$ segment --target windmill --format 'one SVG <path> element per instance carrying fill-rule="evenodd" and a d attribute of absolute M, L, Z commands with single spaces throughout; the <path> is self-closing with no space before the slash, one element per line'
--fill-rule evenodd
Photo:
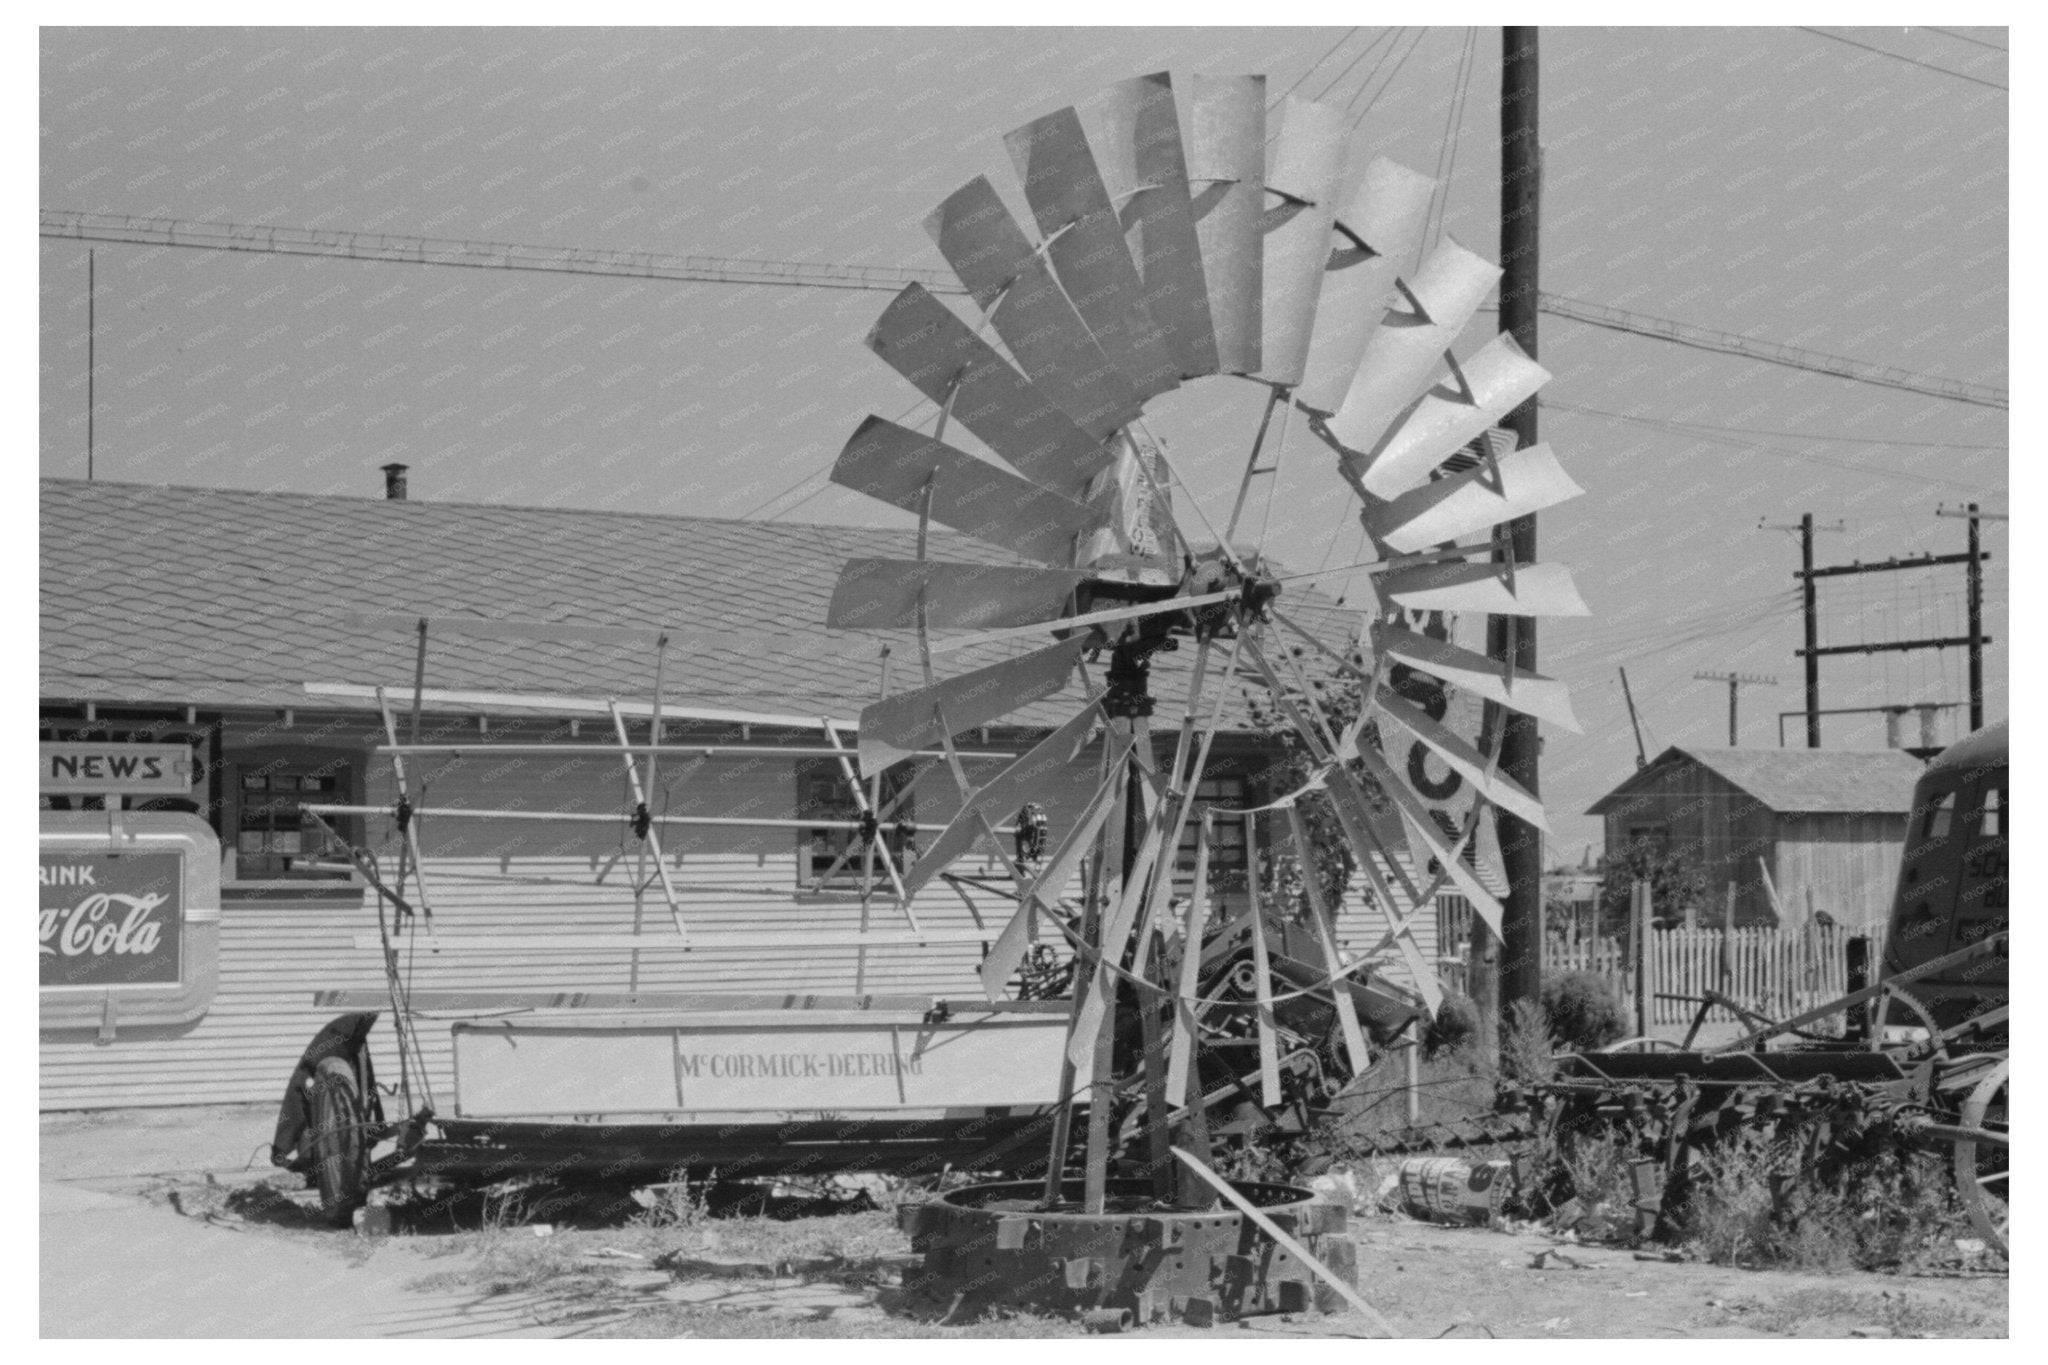
<path fill-rule="evenodd" d="M 1099 788 L 1037 866 L 1014 865 L 1020 904 L 980 968 L 991 998 L 1011 979 L 1037 925 L 1086 859 L 1095 870 L 1084 920 L 1069 933 L 1079 961 L 1065 1068 L 1105 1086 L 1119 992 L 1142 998 L 1149 1169 L 1162 1200 L 1170 1194 L 1167 1118 L 1189 1093 L 1197 1034 L 1193 964 L 1208 908 L 1202 871 L 1215 822 L 1253 814 L 1196 809 L 1192 799 L 1219 722 L 1203 696 L 1243 675 L 1263 692 L 1314 761 L 1309 782 L 1266 802 L 1310 866 L 1297 800 L 1320 788 L 1391 928 L 1387 938 L 1433 1011 L 1441 993 L 1410 924 L 1447 884 L 1498 934 L 1501 908 L 1463 856 L 1492 806 L 1543 827 L 1541 803 L 1496 768 L 1497 746 L 1444 723 L 1443 708 L 1416 705 L 1408 677 L 1576 730 L 1564 688 L 1419 627 L 1427 614 L 1565 615 L 1586 610 L 1564 569 L 1510 559 L 1493 530 L 1579 493 L 1547 446 L 1513 449 L 1493 429 L 1549 377 L 1507 334 L 1460 341 L 1500 270 L 1448 237 L 1423 250 L 1434 181 L 1375 154 L 1332 106 L 1287 97 L 1269 111 L 1263 76 L 1196 77 L 1179 87 L 1163 72 L 1123 81 L 1106 92 L 1092 138 L 1071 106 L 1029 122 L 1004 138 L 1029 220 L 1021 222 L 985 175 L 948 194 L 924 224 L 974 306 L 965 318 L 915 283 L 894 297 L 866 344 L 938 408 L 929 432 L 870 416 L 842 449 L 830 479 L 920 518 L 917 559 L 849 561 L 833 596 L 828 625 L 916 631 L 920 684 L 869 705 L 859 719 L 863 776 L 1065 690 L 1090 659 L 1106 665 L 1082 708 L 1022 757 L 978 784 L 955 765 L 962 809 L 904 880 L 909 897 L 1079 762 L 1099 764 Z M 1348 641 L 1315 638 L 1286 611 L 1287 577 L 1265 549 L 1289 426 L 1306 426 L 1359 503 L 1377 601 Z M 1208 521 L 1147 421 L 1147 406 L 1182 385 L 1233 380 L 1265 388 L 1265 408 L 1221 528 Z M 1154 755 L 1150 661 L 1184 639 L 1193 642 L 1192 684 L 1170 758 Z M 1193 820 L 1199 865 L 1174 980 L 1148 947 L 1173 909 L 1173 854 Z M 1362 685 L 1358 715 L 1339 725 L 1303 683 L 1302 646 Z M 923 550 L 934 523 L 1010 552 L 1018 562 L 1002 567 L 931 560 Z M 1276 991 L 1256 906 L 1252 919 L 1263 1087 L 1276 1088 L 1268 1023 Z M 1311 876 L 1308 911 L 1329 988 L 1381 954 L 1344 958 Z M 1090 1105 L 1084 1212 L 1105 1210 L 1108 1106 Z M 977 669 L 941 674 L 942 657 L 967 645 L 1023 639 L 1038 647 Z M 1355 1071 L 1369 1062 L 1349 992 L 1331 992 Z M 1056 1134 L 1044 1208 L 1062 1205 L 1064 1132 Z M 1450 787 L 1465 793 L 1449 827 L 1438 818 Z M 1199 542 L 1177 513 L 1183 505 L 1201 520 Z M 994 458 L 961 448 L 962 428 Z"/>

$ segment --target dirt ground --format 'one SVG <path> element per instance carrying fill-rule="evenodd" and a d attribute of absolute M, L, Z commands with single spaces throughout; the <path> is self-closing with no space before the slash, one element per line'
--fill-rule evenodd
<path fill-rule="evenodd" d="M 470 1201 L 448 1218 L 368 1240 L 319 1223 L 311 1195 L 260 1159 L 273 1113 L 254 1106 L 45 1116 L 41 1125 L 40 1280 L 43 1336 L 501 1336 L 910 1337 L 1079 1335 L 1076 1325 L 1039 1317 L 951 1326 L 914 1311 L 897 1286 L 909 1248 L 888 1209 L 793 1218 L 719 1215 L 676 1199 L 650 1210 L 634 1205 L 597 1222 L 506 1201 Z M 2006 1336 L 2009 1282 L 2003 1274 L 1929 1278 L 1860 1274 L 1806 1275 L 1637 1259 L 1629 1250 L 1564 1245 L 1545 1235 L 1442 1227 L 1390 1215 L 1354 1218 L 1361 1293 L 1405 1336 L 1435 1338 Z M 1150 1328 L 1138 1335 L 1367 1336 L 1360 1317 L 1263 1317 L 1212 1329 Z"/>

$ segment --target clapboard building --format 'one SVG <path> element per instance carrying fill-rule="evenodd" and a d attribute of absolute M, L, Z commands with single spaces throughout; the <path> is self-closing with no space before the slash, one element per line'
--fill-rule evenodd
<path fill-rule="evenodd" d="M 1776 923 L 1770 891 L 1774 890 L 1788 918 L 1803 915 L 1807 906 L 1858 932 L 1882 930 L 1895 886 L 1915 782 L 1924 765 L 1904 750 L 1854 750 L 1672 747 L 1592 805 L 1588 813 L 1604 817 L 1606 848 L 1613 854 L 1640 840 L 1696 863 L 1706 879 L 1709 924 L 1718 924 L 1726 886 L 1735 885 L 1737 925 Z"/>
<path fill-rule="evenodd" d="M 935 883 L 915 900 L 916 933 L 885 893 L 863 908 L 845 826 L 859 816 L 833 750 L 866 702 L 919 676 L 914 640 L 822 626 L 841 564 L 853 556 L 914 557 L 913 532 L 544 509 L 45 480 L 41 489 L 41 739 L 47 744 L 176 745 L 190 757 L 191 792 L 171 797 L 44 796 L 44 811 L 185 810 L 219 837 L 219 915 L 185 940 L 210 975 L 205 997 L 176 1024 L 124 1021 L 115 991 L 53 1014 L 47 973 L 39 1087 L 44 1108 L 271 1100 L 338 999 L 385 989 L 380 930 L 394 924 L 365 875 L 396 882 L 409 833 L 422 861 L 405 872 L 417 915 L 395 958 L 414 990 L 821 992 L 969 997 L 980 990 L 974 967 L 1010 912 L 1000 865 L 973 861 L 992 885 Z M 1249 805 L 1269 783 L 1275 752 L 1233 687 L 1201 799 Z M 644 862 L 629 819 L 639 800 L 622 757 L 599 746 L 647 741 L 659 666 L 665 744 L 703 744 L 706 753 L 662 756 L 649 811 L 703 822 L 662 826 L 663 867 Z M 1076 685 L 960 741 L 982 777 L 1081 708 Z M 927 829 L 887 832 L 905 859 L 958 807 L 947 764 L 919 759 L 899 815 Z M 1154 671 L 1164 751 L 1184 706 L 1192 650 L 1159 656 Z M 1354 889 L 1340 918 L 1339 942 L 1355 951 L 1378 944 L 1385 922 Z M 1330 604 L 1296 593 L 1291 610 L 1326 638 L 1344 639 L 1352 619 Z M 1046 813 L 1055 836 L 1078 814 L 1094 776 L 1082 767 Z M 933 558 L 989 561 L 989 547 L 935 531 Z M 326 820 L 375 862 L 354 867 L 307 807 L 353 807 Z M 943 673 L 983 664 L 1030 641 L 973 647 L 944 661 Z M 448 748 L 406 756 L 410 803 L 402 803 L 390 740 Z M 677 946 L 663 871 L 694 946 Z M 1242 871 L 1243 846 L 1219 844 L 1215 864 Z M 491 629 L 502 622 L 571 624 L 556 633 Z M 1425 955 L 1435 954 L 1432 914 L 1416 917 Z M 896 941 L 850 946 L 861 931 L 896 931 Z M 622 950 L 622 935 L 650 933 L 647 950 Z"/>

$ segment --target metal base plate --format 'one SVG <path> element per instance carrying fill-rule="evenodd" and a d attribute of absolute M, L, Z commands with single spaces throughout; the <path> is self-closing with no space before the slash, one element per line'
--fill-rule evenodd
<path fill-rule="evenodd" d="M 1146 1181 L 1110 1181 L 1105 1214 L 1081 1214 L 1082 1181 L 1068 1181 L 1059 1210 L 1045 1210 L 1039 1181 L 968 1186 L 937 1201 L 903 1208 L 898 1220 L 924 1259 L 920 1268 L 906 1276 L 905 1288 L 963 1319 L 1004 1307 L 1083 1316 L 1127 1312 L 1137 1325 L 1170 1318 L 1200 1325 L 1263 1312 L 1343 1310 L 1343 1300 L 1293 1256 L 1233 1209 L 1159 1209 Z M 1355 1250 L 1346 1236 L 1347 1210 L 1317 1201 L 1310 1190 L 1279 1184 L 1237 1182 L 1234 1187 L 1335 1272 L 1355 1283 Z"/>

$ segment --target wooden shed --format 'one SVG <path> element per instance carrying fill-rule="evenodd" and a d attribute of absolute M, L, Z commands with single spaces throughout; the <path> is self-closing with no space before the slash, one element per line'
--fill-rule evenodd
<path fill-rule="evenodd" d="M 1881 930 L 1889 909 L 1908 821 L 1913 785 L 1925 765 L 1902 750 L 1843 751 L 1837 750 L 1672 747 L 1594 804 L 1587 813 L 1604 817 L 1606 849 L 1616 853 L 1635 840 L 1647 840 L 1697 861 L 1705 871 L 1714 923 L 1728 883 L 1737 887 L 1736 922 L 1742 925 L 1776 922 L 1758 860 L 1766 864 L 1787 914 L 1803 913 L 1809 891 L 1814 909 L 1855 930 Z"/>

